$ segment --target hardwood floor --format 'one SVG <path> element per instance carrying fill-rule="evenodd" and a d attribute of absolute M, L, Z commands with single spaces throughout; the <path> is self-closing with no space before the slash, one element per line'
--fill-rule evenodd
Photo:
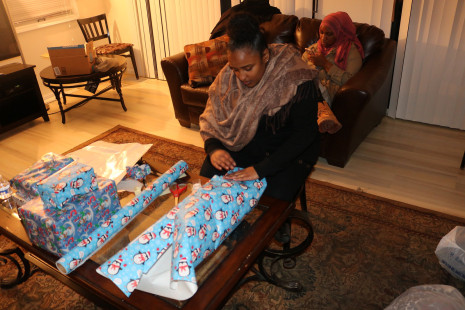
<path fill-rule="evenodd" d="M 459 169 L 465 146 L 465 132 L 451 129 L 394 119 L 386 117 L 358 148 L 344 169 L 328 165 L 324 159 L 320 158 L 311 177 L 335 184 L 412 204 L 420 207 L 438 211 L 465 218 L 465 170 Z M 123 82 L 123 94 L 128 111 L 124 112 L 119 103 L 106 101 L 91 101 L 84 106 L 66 113 L 66 124 L 61 124 L 61 117 L 58 113 L 50 115 L 50 123 L 39 119 L 0 135 L 0 173 L 9 179 L 28 167 L 44 154 L 48 152 L 61 153 L 119 124 L 160 136 L 200 146 L 202 142 L 197 128 L 188 129 L 180 126 L 174 115 L 168 88 L 166 82 L 162 81 L 142 78 L 138 81 L 132 75 L 125 75 Z M 50 114 L 58 110 L 56 102 L 50 102 Z M 105 95 L 117 97 L 116 92 L 110 91 Z M 77 99 L 69 98 L 71 103 Z"/>

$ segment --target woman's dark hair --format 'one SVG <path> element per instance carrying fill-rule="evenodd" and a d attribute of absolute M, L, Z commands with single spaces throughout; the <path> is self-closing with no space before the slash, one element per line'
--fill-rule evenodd
<path fill-rule="evenodd" d="M 253 15 L 246 13 L 235 13 L 231 18 L 228 24 L 227 30 L 227 34 L 230 38 L 228 46 L 229 50 L 232 51 L 246 47 L 259 52 L 262 55 L 267 46 L 266 40 L 264 34 L 261 32 L 258 21 L 256 19 Z"/>

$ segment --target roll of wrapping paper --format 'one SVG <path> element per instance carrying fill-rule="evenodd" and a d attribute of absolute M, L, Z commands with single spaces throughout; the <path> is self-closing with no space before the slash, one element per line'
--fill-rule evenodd
<path fill-rule="evenodd" d="M 188 168 L 187 163 L 182 160 L 174 165 L 149 186 L 114 215 L 107 223 L 111 223 L 111 225 L 104 224 L 92 232 L 89 237 L 83 240 L 75 247 L 57 261 L 56 265 L 59 271 L 65 274 L 69 273 L 81 265 L 122 229 L 146 207 L 152 203 L 169 185 L 179 178 Z"/>

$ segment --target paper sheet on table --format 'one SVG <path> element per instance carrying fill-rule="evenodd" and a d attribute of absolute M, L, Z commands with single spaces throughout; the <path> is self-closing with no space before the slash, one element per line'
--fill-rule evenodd
<path fill-rule="evenodd" d="M 196 283 L 185 281 L 172 281 L 171 277 L 172 267 L 173 247 L 169 247 L 166 251 L 147 273 L 142 276 L 137 286 L 137 289 L 143 291 L 156 294 L 165 297 L 177 300 L 185 300 L 193 296 L 197 291 L 198 287 Z"/>
<path fill-rule="evenodd" d="M 79 150 L 68 154 L 71 157 L 76 161 L 86 164 L 94 168 L 94 171 L 97 175 L 114 180 L 117 185 L 120 182 L 126 174 L 126 167 L 128 166 L 132 167 L 150 148 L 153 144 L 144 144 L 134 143 L 118 144 L 101 141 L 97 141 Z"/>

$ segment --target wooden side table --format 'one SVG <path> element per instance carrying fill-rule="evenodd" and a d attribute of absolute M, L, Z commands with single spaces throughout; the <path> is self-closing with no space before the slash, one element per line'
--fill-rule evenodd
<path fill-rule="evenodd" d="M 46 121 L 50 121 L 47 112 L 39 87 L 34 70 L 35 65 L 31 65 L 16 63 L 0 66 L 0 133 L 9 130 L 25 123 L 41 117 Z"/>

